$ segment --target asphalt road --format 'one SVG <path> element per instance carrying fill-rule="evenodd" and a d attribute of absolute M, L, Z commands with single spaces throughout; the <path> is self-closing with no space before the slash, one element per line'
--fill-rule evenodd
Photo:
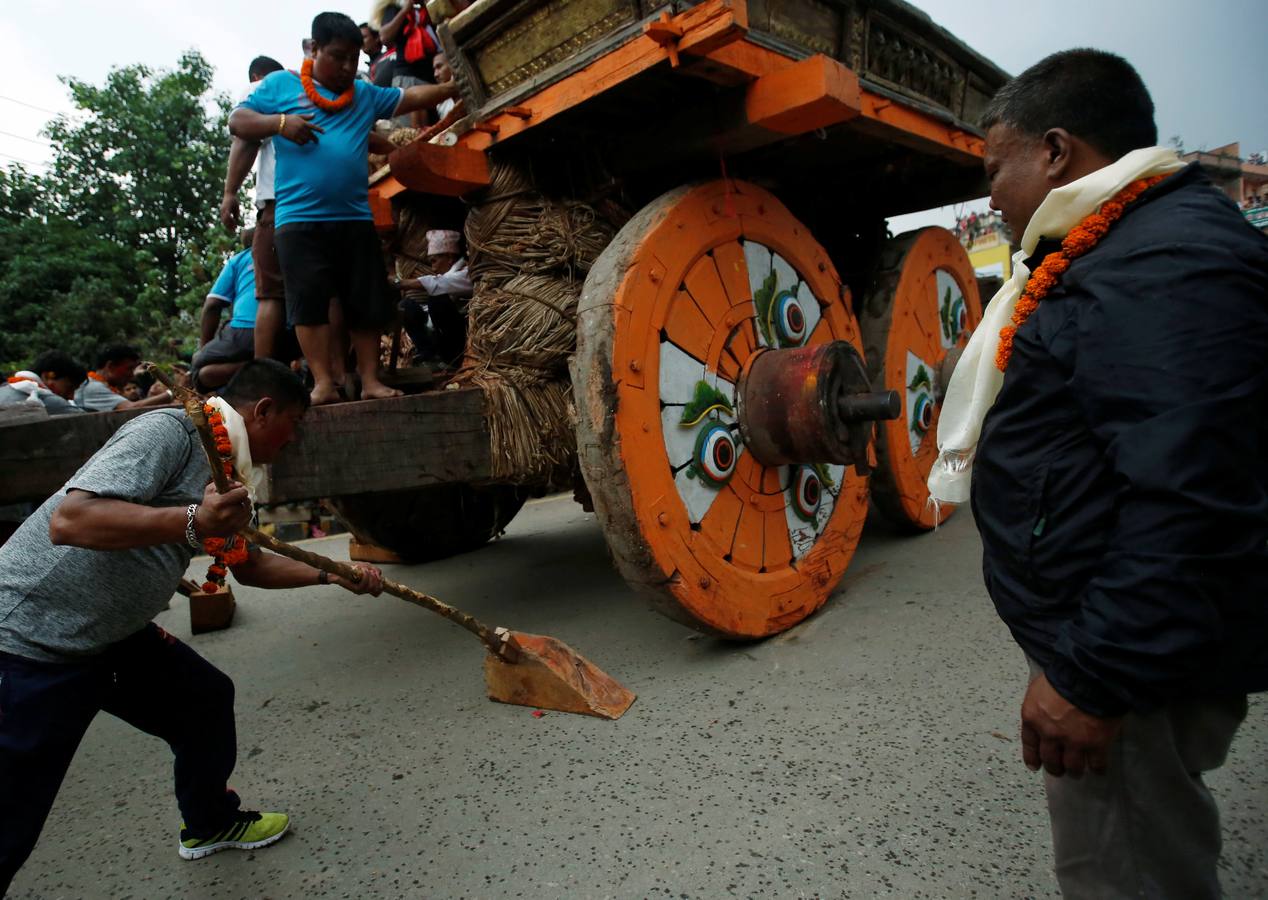
<path fill-rule="evenodd" d="M 482 648 L 466 632 L 396 599 L 352 597 L 333 588 L 278 592 L 238 589 L 239 612 L 231 630 L 190 638 L 186 602 L 178 597 L 159 621 L 236 679 L 240 757 L 233 783 L 251 807 L 289 811 L 294 831 L 274 847 L 184 863 L 176 854 L 178 822 L 167 747 L 103 714 L 87 734 L 37 848 L 9 896 L 46 898 L 581 897 L 1038 897 L 1055 895 L 1041 782 L 1022 767 L 1014 732 L 1026 666 L 981 590 L 977 536 L 966 514 L 921 539 L 899 538 L 870 527 L 840 591 L 817 616 L 773 640 L 740 646 L 700 637 L 644 609 L 610 568 L 598 524 L 566 498 L 529 504 L 502 539 L 475 554 L 416 568 L 390 567 L 392 576 L 442 596 L 493 623 L 558 636 L 640 694 L 632 710 L 616 723 L 490 703 L 483 695 Z M 1230 897 L 1268 895 L 1268 732 L 1263 701 L 1255 701 L 1227 767 L 1210 778 L 1225 813 L 1224 879 Z M 309 542 L 317 551 L 346 558 L 346 538 Z"/>

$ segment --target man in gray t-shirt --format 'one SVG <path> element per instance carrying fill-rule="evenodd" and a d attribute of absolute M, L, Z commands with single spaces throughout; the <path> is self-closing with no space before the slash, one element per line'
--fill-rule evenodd
<path fill-rule="evenodd" d="M 102 709 L 170 743 L 175 757 L 175 790 L 183 821 L 179 851 L 188 860 L 229 848 L 250 849 L 272 843 L 285 833 L 289 821 L 285 814 L 246 812 L 226 783 L 237 759 L 232 680 L 150 621 L 166 605 L 204 538 L 232 536 L 251 520 L 251 500 L 240 484 L 222 495 L 209 483 L 210 471 L 195 429 L 181 410 L 162 410 L 130 420 L 0 548 L 0 896 L 33 848 L 78 743 L 95 714 Z M 270 360 L 254 360 L 242 368 L 220 395 L 242 416 L 254 463 L 269 463 L 290 440 L 308 404 L 308 392 L 287 367 Z M 298 562 L 250 548 L 247 561 L 232 568 L 239 583 L 277 588 L 333 583 L 358 593 L 380 593 L 383 579 L 376 568 L 362 565 L 362 578 L 353 584 Z"/>
<path fill-rule="evenodd" d="M 134 376 L 134 372 L 140 361 L 140 352 L 135 348 L 125 345 L 116 345 L 105 348 L 98 356 L 97 369 L 87 373 L 87 377 L 75 392 L 74 399 L 77 405 L 88 412 L 101 412 L 162 406 L 172 403 L 171 391 L 165 391 L 134 401 L 128 401 L 120 391 Z"/>

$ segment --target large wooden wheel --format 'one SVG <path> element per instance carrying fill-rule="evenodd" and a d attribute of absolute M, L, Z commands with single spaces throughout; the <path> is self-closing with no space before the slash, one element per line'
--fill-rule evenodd
<path fill-rule="evenodd" d="M 964 248 L 949 230 L 933 227 L 902 234 L 888 242 L 882 253 L 881 267 L 863 305 L 861 323 L 872 386 L 897 391 L 903 402 L 903 413 L 898 419 L 877 423 L 877 468 L 871 484 L 873 506 L 889 521 L 903 530 L 927 531 L 955 511 L 953 505 L 943 504 L 936 510 L 930 502 L 926 481 L 937 455 L 936 430 L 947 381 L 957 355 L 981 319 L 982 311 L 974 271 Z"/>
<path fill-rule="evenodd" d="M 581 298 L 577 354 L 572 363 L 581 468 L 620 572 L 664 613 L 702 631 L 735 638 L 758 638 L 787 629 L 821 606 L 843 574 L 856 548 L 866 514 L 866 481 L 841 465 L 761 466 L 746 449 L 737 422 L 737 381 L 755 356 L 767 348 L 791 348 L 846 340 L 861 350 L 861 339 L 846 290 L 822 247 L 773 195 L 749 183 L 718 181 L 672 191 L 650 204 L 627 224 L 590 270 Z"/>

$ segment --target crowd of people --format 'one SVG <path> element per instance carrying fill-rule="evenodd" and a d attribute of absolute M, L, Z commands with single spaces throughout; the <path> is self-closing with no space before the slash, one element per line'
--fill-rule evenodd
<path fill-rule="evenodd" d="M 957 217 L 953 231 L 968 248 L 981 239 L 998 233 L 1004 236 L 1008 235 L 1007 227 L 998 211 L 990 210 L 982 213 L 973 212 Z"/>
<path fill-rule="evenodd" d="M 290 364 L 310 381 L 313 404 L 397 396 L 380 378 L 380 335 L 398 325 L 410 333 L 417 361 L 443 369 L 459 362 L 465 343 L 465 302 L 472 294 L 457 230 L 428 233 L 429 266 L 434 273 L 391 283 L 368 203 L 367 157 L 396 149 L 383 133 L 401 125 L 423 127 L 446 116 L 457 102 L 456 86 L 424 7 L 410 1 L 380 7 L 377 25 L 334 13 L 319 14 L 303 44 L 305 58 L 298 73 L 263 55 L 248 67 L 249 86 L 229 120 L 232 142 L 220 213 L 221 222 L 232 231 L 243 224 L 238 195 L 249 173 L 255 172 L 255 223 L 239 233 L 243 248 L 230 258 L 205 299 L 199 321 L 199 344 L 188 371 L 194 387 L 207 393 L 223 386 L 248 360 L 270 358 Z M 55 415 L 161 405 L 172 399 L 139 368 L 140 354 L 134 347 L 106 347 L 90 371 L 54 348 L 11 377 L 0 395 L 0 403 L 38 403 Z"/>

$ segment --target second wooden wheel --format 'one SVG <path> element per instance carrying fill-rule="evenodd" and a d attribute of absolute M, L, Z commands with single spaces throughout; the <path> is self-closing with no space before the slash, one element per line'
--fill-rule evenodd
<path fill-rule="evenodd" d="M 745 447 L 737 385 L 755 356 L 768 350 L 804 348 L 845 340 L 861 351 L 861 338 L 844 288 L 824 250 L 772 194 L 744 182 L 718 181 L 672 191 L 650 204 L 628 223 L 591 269 L 581 298 L 577 351 L 572 368 L 581 467 L 620 572 L 664 613 L 697 629 L 729 637 L 756 638 L 785 630 L 821 606 L 844 573 L 856 547 L 866 514 L 866 481 L 841 465 L 806 464 L 762 466 Z"/>
<path fill-rule="evenodd" d="M 943 503 L 936 511 L 930 502 L 926 481 L 937 455 L 936 428 L 953 362 L 983 315 L 975 275 L 966 251 L 951 232 L 933 226 L 904 234 L 890 240 L 882 251 L 882 264 L 864 303 L 860 322 L 866 345 L 868 366 L 873 388 L 895 390 L 903 400 L 903 413 L 898 419 L 877 423 L 877 467 L 871 481 L 873 505 L 893 524 L 912 531 L 928 531 L 954 511 L 954 507 Z"/>

